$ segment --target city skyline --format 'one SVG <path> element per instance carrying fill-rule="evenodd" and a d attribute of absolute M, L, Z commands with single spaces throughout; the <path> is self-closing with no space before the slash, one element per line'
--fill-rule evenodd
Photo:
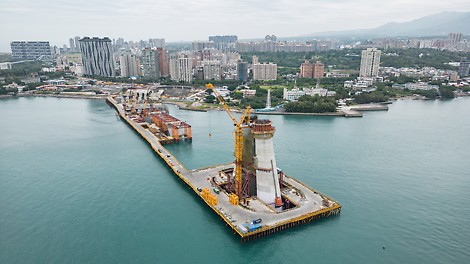
<path fill-rule="evenodd" d="M 215 0 L 188 1 L 178 0 L 171 1 L 151 0 L 139 0 L 135 1 L 123 0 L 112 1 L 102 0 L 75 2 L 65 2 L 57 0 L 47 0 L 39 2 L 30 0 L 19 0 L 10 2 L 0 2 L 0 16 L 11 22 L 10 27 L 0 27 L 0 52 L 10 52 L 10 42 L 15 40 L 50 41 L 51 45 L 61 46 L 68 43 L 70 36 L 94 36 L 115 38 L 122 37 L 126 39 L 137 40 L 159 37 L 171 42 L 181 41 L 206 40 L 211 35 L 237 35 L 240 39 L 261 38 L 267 34 L 272 34 L 282 37 L 291 37 L 316 32 L 377 27 L 389 22 L 402 22 L 445 11 L 463 11 L 470 10 L 470 2 L 461 0 L 450 0 L 445 2 L 416 0 L 411 2 L 403 0 L 379 3 L 368 0 L 358 0 L 348 1 L 342 0 L 328 1 L 322 0 L 306 1 L 296 1 L 295 5 L 285 0 L 263 0 L 254 2 L 244 0 L 223 2 Z"/>

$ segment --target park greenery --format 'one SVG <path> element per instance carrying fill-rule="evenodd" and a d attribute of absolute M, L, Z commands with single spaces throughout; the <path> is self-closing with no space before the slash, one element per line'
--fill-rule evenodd
<path fill-rule="evenodd" d="M 312 113 L 318 113 L 335 112 L 336 110 L 337 104 L 335 99 L 331 97 L 321 97 L 317 95 L 311 96 L 304 95 L 299 98 L 297 102 L 290 102 L 284 105 L 286 112 Z"/>
<path fill-rule="evenodd" d="M 450 87 L 445 87 L 441 86 L 439 89 L 439 93 L 442 99 L 451 99 L 455 98 L 454 89 Z"/>
<path fill-rule="evenodd" d="M 12 54 L 10 53 L 0 53 L 0 63 L 3 62 L 8 62 L 12 61 Z"/>
<path fill-rule="evenodd" d="M 207 95 L 205 98 L 205 102 L 208 103 L 214 103 L 216 101 L 216 97 L 213 95 Z"/>
<path fill-rule="evenodd" d="M 9 93 L 11 91 L 9 91 L 5 88 L 4 87 L 0 87 L 0 95 L 5 95 Z"/>
<path fill-rule="evenodd" d="M 26 62 L 15 64 L 12 65 L 12 69 L 4 70 L 0 70 L 0 75 L 1 77 L 10 78 L 20 77 L 40 72 L 42 68 L 42 62 L 38 61 L 26 61 Z"/>
<path fill-rule="evenodd" d="M 368 92 L 370 93 L 365 92 L 358 94 L 354 95 L 353 97 L 355 102 L 359 104 L 376 103 L 389 101 L 389 97 L 386 95 L 385 95 L 383 91 L 374 91 L 372 92 Z"/>
<path fill-rule="evenodd" d="M 461 57 L 466 57 L 470 55 L 469 53 L 461 52 L 454 52 L 446 50 L 426 49 L 410 48 L 412 49 L 387 49 L 382 52 L 381 61 L 381 67 L 393 67 L 397 68 L 406 67 L 416 67 L 414 68 L 433 67 L 439 69 L 446 69 L 457 70 L 457 68 L 449 65 L 448 62 L 456 62 L 460 61 Z M 397 54 L 397 56 L 393 55 L 386 55 L 389 54 Z"/>
<path fill-rule="evenodd" d="M 261 109 L 266 107 L 267 96 L 268 90 L 266 89 L 261 88 L 258 84 L 251 84 L 249 87 L 256 90 L 256 95 L 251 97 L 242 98 L 240 102 L 240 107 L 245 108 L 249 105 L 253 108 L 256 109 Z M 282 103 L 283 99 L 283 89 L 272 89 L 271 92 L 271 106 L 274 107 Z"/>

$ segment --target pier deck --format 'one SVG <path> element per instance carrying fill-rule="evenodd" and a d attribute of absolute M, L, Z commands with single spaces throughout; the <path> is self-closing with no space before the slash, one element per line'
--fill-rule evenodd
<path fill-rule="evenodd" d="M 237 206 L 232 205 L 229 201 L 229 194 L 222 190 L 218 195 L 218 205 L 213 205 L 207 200 L 203 196 L 199 190 L 203 188 L 207 188 L 212 191 L 213 188 L 218 187 L 217 183 L 223 181 L 219 175 L 219 171 L 234 167 L 233 163 L 188 171 L 169 151 L 164 148 L 155 135 L 127 116 L 123 107 L 116 103 L 111 96 L 106 100 L 118 111 L 119 115 L 145 139 L 155 151 L 167 164 L 179 178 L 183 181 L 236 233 L 240 236 L 242 240 L 249 240 L 274 233 L 280 230 L 329 216 L 338 214 L 341 209 L 341 205 L 330 198 L 316 191 L 291 177 L 284 176 L 284 182 L 285 187 L 282 189 L 283 197 L 288 198 L 295 206 L 294 208 L 278 212 L 273 208 L 256 199 L 249 199 L 249 205 Z M 262 218 L 262 227 L 253 231 L 242 230 L 244 229 L 239 227 L 243 224 L 259 218 Z"/>

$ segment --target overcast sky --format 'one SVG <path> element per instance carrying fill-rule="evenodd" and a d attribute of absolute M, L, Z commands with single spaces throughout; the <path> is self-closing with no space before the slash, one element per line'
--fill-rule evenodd
<path fill-rule="evenodd" d="M 470 11 L 470 0 L 401 0 L 385 1 L 363 0 L 72 0 L 0 0 L 0 52 L 10 52 L 10 40 L 48 40 L 53 45 L 61 46 L 68 43 L 68 38 L 76 36 L 108 36 L 112 38 L 122 37 L 128 40 L 136 40 L 152 38 L 165 38 L 167 42 L 185 40 L 207 40 L 209 35 L 237 35 L 241 38 L 259 38 L 269 34 L 274 34 L 280 37 L 296 36 L 316 32 L 353 29 L 373 28 L 389 22 L 402 22 L 444 11 Z"/>

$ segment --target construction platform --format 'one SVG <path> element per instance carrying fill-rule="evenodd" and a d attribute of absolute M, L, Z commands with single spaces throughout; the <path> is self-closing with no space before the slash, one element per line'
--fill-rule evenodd
<path fill-rule="evenodd" d="M 146 126 L 138 123 L 128 116 L 122 105 L 118 104 L 111 96 L 106 99 L 118 112 L 120 117 L 139 133 L 182 181 L 190 187 L 234 232 L 239 235 L 242 241 L 247 241 L 278 232 L 285 229 L 319 219 L 339 214 L 342 207 L 339 203 L 289 176 L 283 175 L 281 191 L 283 200 L 289 205 L 283 210 L 266 204 L 255 198 L 244 199 L 237 205 L 233 205 L 229 200 L 230 194 L 225 191 L 223 187 L 227 180 L 224 176 L 224 171 L 234 170 L 234 164 L 232 163 L 193 170 L 187 170 L 161 143 L 157 136 L 146 128 Z"/>

